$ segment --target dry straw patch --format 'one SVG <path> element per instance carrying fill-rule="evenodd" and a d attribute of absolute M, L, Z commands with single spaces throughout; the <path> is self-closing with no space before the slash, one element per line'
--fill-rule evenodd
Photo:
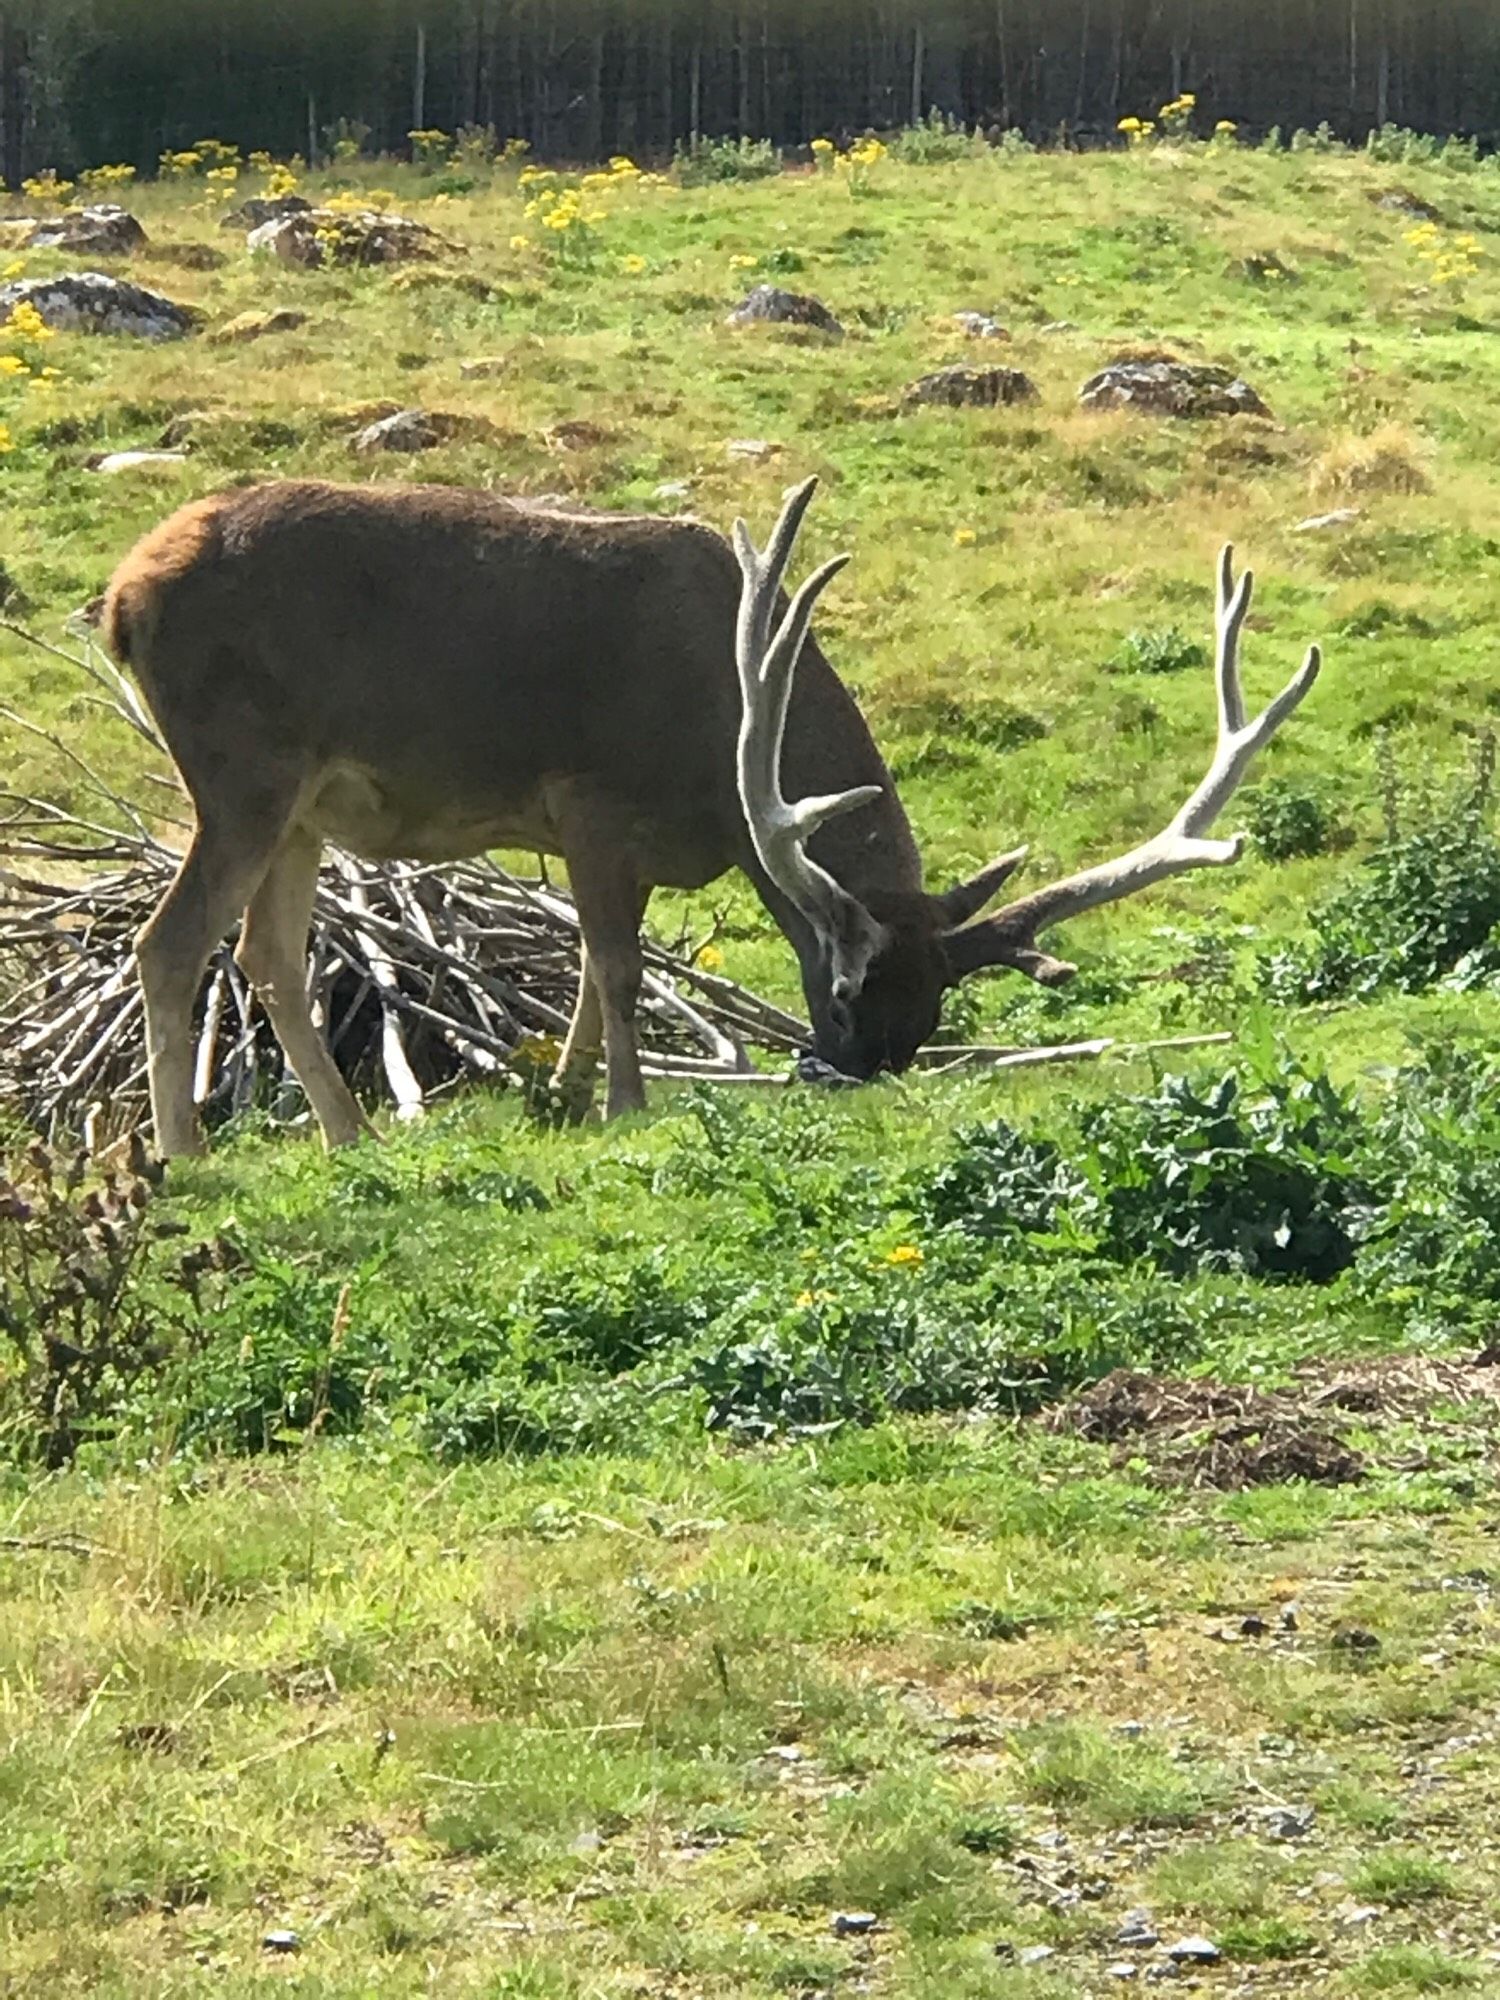
<path fill-rule="evenodd" d="M 1363 437 L 1347 436 L 1332 443 L 1312 466 L 1308 481 L 1314 498 L 1378 494 L 1424 494 L 1433 490 L 1428 464 L 1432 455 L 1430 444 L 1407 426 L 1388 424 Z"/>

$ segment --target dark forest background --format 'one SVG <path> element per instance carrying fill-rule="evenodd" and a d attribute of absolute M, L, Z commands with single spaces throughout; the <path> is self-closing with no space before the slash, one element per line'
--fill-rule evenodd
<path fill-rule="evenodd" d="M 784 144 L 903 124 L 935 107 L 973 125 L 1021 128 L 1030 138 L 1087 144 L 1110 138 L 1121 114 L 1148 114 L 1183 89 L 1198 94 L 1200 119 L 1235 118 L 1247 134 L 1327 123 L 1354 140 L 1387 120 L 1429 132 L 1476 134 L 1487 146 L 1500 142 L 1500 0 L 954 0 L 921 6 L 909 0 L 446 0 L 0 0 L 0 172 L 10 184 L 39 167 L 127 161 L 147 169 L 162 151 L 208 135 L 285 154 L 325 148 L 324 131 L 342 118 L 368 127 L 371 148 L 400 149 L 411 127 L 491 124 L 548 157 L 657 156 L 694 131 L 767 137 Z"/>

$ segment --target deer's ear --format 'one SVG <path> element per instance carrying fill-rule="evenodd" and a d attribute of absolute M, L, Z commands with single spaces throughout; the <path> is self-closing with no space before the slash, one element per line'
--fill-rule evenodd
<path fill-rule="evenodd" d="M 973 876 L 933 898 L 941 928 L 946 931 L 956 930 L 974 918 L 1025 860 L 1029 850 L 1023 846 L 992 861 Z"/>

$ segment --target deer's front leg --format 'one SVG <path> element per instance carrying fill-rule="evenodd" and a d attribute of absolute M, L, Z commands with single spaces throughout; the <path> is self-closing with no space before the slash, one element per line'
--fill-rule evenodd
<path fill-rule="evenodd" d="M 601 1033 L 606 1065 L 606 1118 L 646 1108 L 636 1031 L 636 1014 L 644 972 L 640 927 L 650 889 L 642 887 L 632 856 L 607 838 L 595 836 L 568 847 L 566 859 L 584 942 L 581 995 L 556 1076 L 572 1115 L 581 1116 L 589 1099 Z"/>

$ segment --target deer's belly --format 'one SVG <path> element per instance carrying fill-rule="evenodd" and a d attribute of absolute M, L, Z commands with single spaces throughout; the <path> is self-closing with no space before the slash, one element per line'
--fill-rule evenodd
<path fill-rule="evenodd" d="M 408 860 L 425 863 L 453 862 L 491 849 L 509 847 L 549 853 L 560 853 L 556 830 L 542 796 L 468 803 L 461 799 L 434 800 L 391 787 L 366 771 L 346 766 L 325 774 L 298 816 L 322 838 L 368 860 Z"/>

